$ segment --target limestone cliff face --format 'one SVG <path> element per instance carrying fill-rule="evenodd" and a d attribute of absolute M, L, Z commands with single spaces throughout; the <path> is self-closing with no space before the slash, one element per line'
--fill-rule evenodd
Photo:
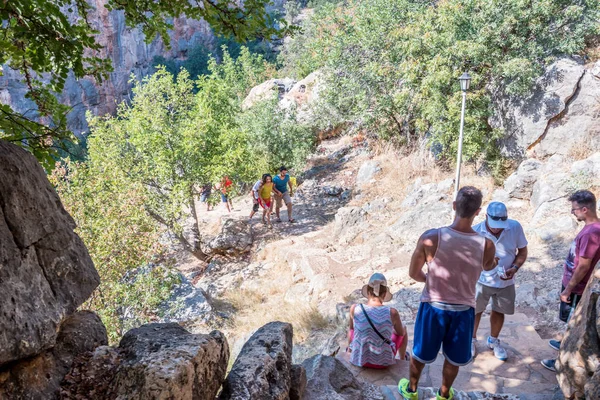
<path fill-rule="evenodd" d="M 77 134 L 88 131 L 85 116 L 86 109 L 97 115 L 103 115 L 107 113 L 114 113 L 118 104 L 129 96 L 131 85 L 129 81 L 132 74 L 140 78 L 153 72 L 152 63 L 155 56 L 162 56 L 168 59 L 185 60 L 189 49 L 202 44 L 210 45 L 214 37 L 207 22 L 181 18 L 173 19 L 173 29 L 170 34 L 171 46 L 168 50 L 162 40 L 158 38 L 149 44 L 145 43 L 143 34 L 140 29 L 126 28 L 124 13 L 120 11 L 109 11 L 105 8 L 106 0 L 87 0 L 95 8 L 89 15 L 89 21 L 96 30 L 100 32 L 96 40 L 104 46 L 99 57 L 110 58 L 114 69 L 107 80 L 100 83 L 91 78 L 77 80 L 71 75 L 66 82 L 64 90 L 59 96 L 62 102 L 71 106 L 72 110 L 68 115 L 68 126 Z M 30 116 L 34 115 L 34 106 L 32 102 L 24 98 L 27 89 L 20 83 L 19 73 L 4 67 L 4 76 L 0 76 L 0 102 L 11 105 L 15 109 Z"/>

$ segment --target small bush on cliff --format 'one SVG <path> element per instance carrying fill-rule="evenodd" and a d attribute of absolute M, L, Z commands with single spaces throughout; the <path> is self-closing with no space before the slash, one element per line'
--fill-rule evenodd
<path fill-rule="evenodd" d="M 320 67 L 327 77 L 323 99 L 336 111 L 325 116 L 335 122 L 358 121 L 384 137 L 394 137 L 409 145 L 421 137 L 428 137 L 432 146 L 444 157 L 452 158 L 455 153 L 460 116 L 461 96 L 457 78 L 466 70 L 473 76 L 467 104 L 465 142 L 463 152 L 466 159 L 473 159 L 482 153 L 493 152 L 499 132 L 494 132 L 487 122 L 491 112 L 491 88 L 500 86 L 509 93 L 522 93 L 527 91 L 546 65 L 557 55 L 578 53 L 584 51 L 586 40 L 599 34 L 600 4 L 597 0 L 522 1 L 518 0 L 450 0 L 438 2 L 415 0 L 350 0 L 342 5 L 321 7 L 304 26 L 305 34 L 295 39 L 282 54 L 286 71 L 299 78 Z"/>

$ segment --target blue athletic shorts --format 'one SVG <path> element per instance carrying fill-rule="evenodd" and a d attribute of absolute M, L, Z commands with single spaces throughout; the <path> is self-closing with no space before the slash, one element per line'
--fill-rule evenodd
<path fill-rule="evenodd" d="M 474 309 L 470 307 L 463 311 L 455 311 L 439 308 L 428 303 L 420 303 L 414 330 L 414 336 L 413 357 L 420 362 L 428 364 L 435 361 L 441 346 L 445 357 L 452 365 L 461 366 L 470 363 L 472 359 L 471 346 L 475 315 Z"/>

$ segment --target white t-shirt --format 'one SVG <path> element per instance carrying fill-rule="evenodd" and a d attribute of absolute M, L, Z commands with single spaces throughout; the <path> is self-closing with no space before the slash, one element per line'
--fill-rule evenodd
<path fill-rule="evenodd" d="M 258 199 L 259 195 L 259 193 L 258 192 L 262 183 L 262 180 L 258 180 L 254 185 L 252 189 L 253 195 L 255 199 Z"/>
<path fill-rule="evenodd" d="M 478 224 L 473 227 L 474 230 L 483 236 L 493 241 L 496 247 L 496 252 L 495 256 L 499 258 L 498 266 L 494 270 L 488 271 L 482 271 L 478 282 L 488 287 L 502 288 L 514 285 L 514 279 L 504 280 L 500 279 L 501 267 L 504 266 L 507 270 L 511 267 L 515 259 L 516 255 L 518 249 L 526 247 L 528 243 L 525 237 L 522 226 L 515 220 L 508 219 L 508 227 L 503 230 L 498 239 L 492 233 L 488 232 L 485 221 Z"/>

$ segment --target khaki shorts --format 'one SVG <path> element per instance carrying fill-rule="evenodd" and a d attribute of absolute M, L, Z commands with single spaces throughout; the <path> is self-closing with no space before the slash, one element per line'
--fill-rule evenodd
<path fill-rule="evenodd" d="M 282 203 L 285 202 L 286 206 L 289 206 L 292 202 L 289 192 L 285 192 L 281 197 L 277 196 L 275 196 L 276 204 L 276 209 L 280 209 L 282 207 Z"/>
<path fill-rule="evenodd" d="M 491 297 L 492 300 L 492 310 L 496 312 L 508 315 L 514 314 L 515 304 L 515 285 L 511 285 L 505 288 L 498 288 L 486 286 L 479 283 L 476 284 L 476 307 L 475 311 L 477 315 L 485 310 Z"/>

